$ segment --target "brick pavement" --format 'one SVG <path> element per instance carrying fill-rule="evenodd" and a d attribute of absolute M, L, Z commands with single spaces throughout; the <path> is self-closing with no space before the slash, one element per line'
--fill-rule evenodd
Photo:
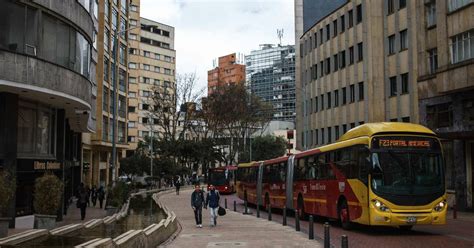
<path fill-rule="evenodd" d="M 203 211 L 203 228 L 197 228 L 195 225 L 194 215 L 190 205 L 190 197 L 192 190 L 184 190 L 179 196 L 172 193 L 164 195 L 160 198 L 162 202 L 176 214 L 182 229 L 177 238 L 165 246 L 168 247 L 317 247 L 322 247 L 321 242 L 308 240 L 307 236 L 303 233 L 295 232 L 293 228 L 283 226 L 275 222 L 259 219 L 250 215 L 246 215 L 228 210 L 226 215 L 218 218 L 218 223 L 217 227 L 209 227 L 210 222 L 209 211 L 205 209 Z"/>

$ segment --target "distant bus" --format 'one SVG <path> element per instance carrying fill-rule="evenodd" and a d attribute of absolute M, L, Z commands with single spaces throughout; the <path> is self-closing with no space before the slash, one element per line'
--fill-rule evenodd
<path fill-rule="evenodd" d="M 226 194 L 231 194 L 235 192 L 235 173 L 237 169 L 237 166 L 233 166 L 229 165 L 230 166 L 225 166 L 216 168 L 212 168 L 208 170 L 208 188 L 210 184 L 214 185 L 217 190 L 221 193 Z"/>
<path fill-rule="evenodd" d="M 277 208 L 298 209 L 301 217 L 309 214 L 338 219 L 344 228 L 349 228 L 351 223 L 385 226 L 398 226 L 402 229 L 410 229 L 415 225 L 434 225 L 445 224 L 447 207 L 444 174 L 444 161 L 440 141 L 432 131 L 420 125 L 407 123 L 390 123 L 367 123 L 350 130 L 334 143 L 293 155 L 260 162 L 240 164 L 238 169 L 237 188 L 238 197 L 251 203 L 267 207 L 268 203 Z"/>

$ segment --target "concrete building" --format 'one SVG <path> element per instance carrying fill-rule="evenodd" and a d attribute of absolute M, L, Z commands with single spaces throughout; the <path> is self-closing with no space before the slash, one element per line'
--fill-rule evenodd
<path fill-rule="evenodd" d="M 257 130 L 250 136 L 253 138 L 264 135 L 271 135 L 284 138 L 288 145 L 287 153 L 291 154 L 295 154 L 301 152 L 296 149 L 297 137 L 295 134 L 296 133 L 295 126 L 294 122 L 290 121 L 270 121 L 267 127 L 263 129 Z"/>
<path fill-rule="evenodd" d="M 235 53 L 227 55 L 218 58 L 218 66 L 208 72 L 208 96 L 214 92 L 221 86 L 232 84 L 245 83 L 245 66 Z"/>
<path fill-rule="evenodd" d="M 159 90 L 160 92 L 170 96 L 174 94 L 176 81 L 175 74 L 176 66 L 175 62 L 176 58 L 176 52 L 174 49 L 174 40 L 175 34 L 174 27 L 140 17 L 140 8 L 139 1 L 134 1 L 131 6 L 130 17 L 130 23 L 141 28 L 131 30 L 129 36 L 130 52 L 129 71 L 129 91 L 128 114 L 129 121 L 128 128 L 129 156 L 137 148 L 138 142 L 153 133 L 153 137 L 158 137 L 161 129 L 158 118 L 150 113 L 156 103 L 151 98 L 155 90 Z"/>
<path fill-rule="evenodd" d="M 262 49 L 251 51 L 250 55 L 245 56 L 246 66 L 246 83 L 252 94 L 259 97 L 264 101 L 273 104 L 273 120 L 288 121 L 294 122 L 296 114 L 295 109 L 295 53 L 293 45 L 281 46 L 266 44 L 261 46 Z"/>
<path fill-rule="evenodd" d="M 106 186 L 112 183 L 114 179 L 118 177 L 119 163 L 119 158 L 123 156 L 127 146 L 127 105 L 128 97 L 127 93 L 128 77 L 128 42 L 127 44 L 129 17 L 129 0 L 98 0 L 98 21 L 97 50 L 98 60 L 96 78 L 97 84 L 96 111 L 95 118 L 97 121 L 97 130 L 93 135 L 87 134 L 82 134 L 82 180 L 86 185 L 93 186 Z M 115 126 L 116 132 L 115 138 L 116 144 L 116 154 L 115 169 L 113 166 L 113 129 Z M 116 49 L 114 44 L 115 37 L 117 38 L 116 45 Z M 114 123 L 114 110 L 116 115 Z"/>
<path fill-rule="evenodd" d="M 12 217 L 33 214 L 33 192 L 35 180 L 47 170 L 52 172 L 64 181 L 65 185 L 63 198 L 66 202 L 73 194 L 81 179 L 81 132 L 93 132 L 95 128 L 95 98 L 97 94 L 96 73 L 97 54 L 96 50 L 97 16 L 97 1 L 77 1 L 73 0 L 55 1 L 15 1 L 7 0 L 1 2 L 0 15 L 0 103 L 0 170 L 8 170 L 16 176 L 17 185 L 16 198 L 11 205 L 8 216 Z"/>
<path fill-rule="evenodd" d="M 473 179 L 474 175 L 474 14 L 474 5 L 472 1 L 459 1 L 455 0 L 441 1 L 416 1 L 417 24 L 418 34 L 417 51 L 419 59 L 418 68 L 418 90 L 420 122 L 435 131 L 442 139 L 444 153 L 446 160 L 446 187 L 456 192 L 457 206 L 462 209 L 467 208 L 474 209 L 473 193 L 474 189 Z"/>
<path fill-rule="evenodd" d="M 391 1 L 367 0 L 351 0 L 338 7 L 312 25 L 299 39 L 299 51 L 300 66 L 296 83 L 298 104 L 297 109 L 297 131 L 301 138 L 298 147 L 306 149 L 335 141 L 348 130 L 366 122 L 395 121 L 418 122 L 418 102 L 416 78 L 418 61 L 416 54 L 416 1 L 395 0 Z"/>

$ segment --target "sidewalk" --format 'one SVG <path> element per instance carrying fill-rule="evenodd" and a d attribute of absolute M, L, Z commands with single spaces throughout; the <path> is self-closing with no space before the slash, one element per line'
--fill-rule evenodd
<path fill-rule="evenodd" d="M 456 220 L 467 221 L 474 222 L 474 212 L 469 212 L 457 211 L 457 216 Z M 454 220 L 453 217 L 453 211 L 451 210 L 449 210 L 447 214 L 447 219 L 450 220 Z"/>
<path fill-rule="evenodd" d="M 208 210 L 203 209 L 203 228 L 196 228 L 193 211 L 190 206 L 190 197 L 193 190 L 186 190 L 177 195 L 173 193 L 164 195 L 160 198 L 161 202 L 176 214 L 182 229 L 178 236 L 171 243 L 166 245 L 166 247 L 317 247 L 323 247 L 318 241 L 309 240 L 306 234 L 297 232 L 292 228 L 283 226 L 275 222 L 257 218 L 253 216 L 234 212 L 228 209 L 226 215 L 217 219 L 218 227 L 210 227 L 210 216 Z"/>
<path fill-rule="evenodd" d="M 81 221 L 80 214 L 80 209 L 75 206 L 75 204 L 71 204 L 68 209 L 67 215 L 63 216 L 63 220 L 56 223 L 56 227 L 59 227 L 75 223 L 84 223 L 92 219 L 102 218 L 106 216 L 106 212 L 104 209 L 100 209 L 97 202 L 96 207 L 88 207 L 86 210 L 86 216 L 85 220 Z M 30 215 L 31 216 L 26 216 L 17 218 L 16 223 L 16 228 L 8 230 L 8 236 L 29 230 L 33 228 L 34 216 Z"/>

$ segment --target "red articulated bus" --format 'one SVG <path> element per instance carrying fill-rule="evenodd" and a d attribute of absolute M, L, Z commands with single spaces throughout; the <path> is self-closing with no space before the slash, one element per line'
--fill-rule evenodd
<path fill-rule="evenodd" d="M 444 181 L 444 167 L 440 141 L 432 131 L 420 125 L 405 123 L 370 123 L 351 129 L 336 142 L 297 154 L 264 161 L 239 164 L 237 179 L 237 196 L 251 204 L 267 207 L 269 204 L 274 208 L 298 209 L 301 217 L 310 214 L 339 220 L 344 228 L 349 228 L 351 223 L 358 223 L 366 225 L 397 226 L 403 229 L 409 229 L 416 225 L 441 225 L 446 223 L 447 202 Z"/>
<path fill-rule="evenodd" d="M 237 166 L 227 165 L 229 166 L 225 166 L 216 168 L 212 168 L 208 170 L 208 189 L 211 184 L 221 193 L 224 194 L 231 194 L 235 192 L 235 173 L 237 170 Z"/>

